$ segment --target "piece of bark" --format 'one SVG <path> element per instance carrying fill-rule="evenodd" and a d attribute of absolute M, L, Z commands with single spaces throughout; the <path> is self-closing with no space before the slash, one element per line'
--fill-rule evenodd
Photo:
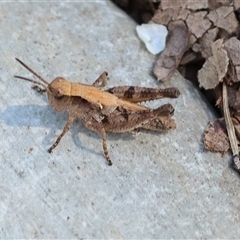
<path fill-rule="evenodd" d="M 173 75 L 179 64 L 183 55 L 188 44 L 189 34 L 188 30 L 184 22 L 180 20 L 174 22 L 169 25 L 169 34 L 164 51 L 161 53 L 154 64 L 153 70 L 153 74 L 155 75 L 158 80 L 166 81 Z"/>
<path fill-rule="evenodd" d="M 237 29 L 239 24 L 233 11 L 234 11 L 233 7 L 231 6 L 223 6 L 216 9 L 217 10 L 213 10 L 207 15 L 208 19 L 212 21 L 214 25 L 225 30 L 226 31 L 230 34 L 234 33 Z"/>
<path fill-rule="evenodd" d="M 227 51 L 224 48 L 222 39 L 219 39 L 212 44 L 212 48 L 213 56 L 207 59 L 202 68 L 202 69 L 199 70 L 198 75 L 199 85 L 205 89 L 211 89 L 215 88 L 218 84 L 218 83 L 222 81 L 227 72 L 228 68 L 229 59 L 227 55 Z"/>
<path fill-rule="evenodd" d="M 230 145 L 226 130 L 225 122 L 223 118 L 213 121 L 212 120 L 209 124 L 209 126 L 206 130 L 204 134 L 204 142 L 205 148 L 211 151 L 215 152 L 219 152 L 223 155 L 227 152 L 230 147 Z"/>
<path fill-rule="evenodd" d="M 205 18 L 208 12 L 206 11 L 198 11 L 200 12 L 190 13 L 186 21 L 188 27 L 191 33 L 195 35 L 198 38 L 202 37 L 205 32 L 209 29 L 210 29 L 211 25 L 212 25 L 210 21 L 206 18 Z"/>

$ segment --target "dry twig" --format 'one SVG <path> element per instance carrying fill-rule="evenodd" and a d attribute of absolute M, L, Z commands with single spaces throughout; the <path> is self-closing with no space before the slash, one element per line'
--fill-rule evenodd
<path fill-rule="evenodd" d="M 227 91 L 227 87 L 225 83 L 223 81 L 222 89 L 223 105 L 223 109 L 226 126 L 230 143 L 233 154 L 233 160 L 234 168 L 240 171 L 240 163 L 238 146 L 234 127 L 230 116 L 228 100 Z"/>

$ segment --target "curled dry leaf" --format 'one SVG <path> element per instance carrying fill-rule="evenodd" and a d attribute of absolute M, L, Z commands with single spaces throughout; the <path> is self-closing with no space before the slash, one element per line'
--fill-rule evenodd
<path fill-rule="evenodd" d="M 205 148 L 209 150 L 214 152 L 218 152 L 222 154 L 223 155 L 227 152 L 230 147 L 230 146 L 226 130 L 225 123 L 224 119 L 217 119 L 219 120 L 211 121 L 209 124 L 209 126 L 207 130 L 205 131 L 204 136 L 204 142 Z"/>
<path fill-rule="evenodd" d="M 212 44 L 212 48 L 213 56 L 212 56 L 204 63 L 203 68 L 199 70 L 198 75 L 199 82 L 200 86 L 207 90 L 207 89 L 211 89 L 216 87 L 223 79 L 227 72 L 228 68 L 229 58 L 228 58 L 226 50 L 224 49 L 223 40 L 219 39 Z"/>
<path fill-rule="evenodd" d="M 180 20 L 173 22 L 169 27 L 169 34 L 165 49 L 164 50 L 158 58 L 154 64 L 153 73 L 157 78 L 159 80 L 165 81 L 169 79 L 174 73 L 178 66 L 185 50 L 188 44 L 189 34 L 188 30 L 184 22 Z"/>

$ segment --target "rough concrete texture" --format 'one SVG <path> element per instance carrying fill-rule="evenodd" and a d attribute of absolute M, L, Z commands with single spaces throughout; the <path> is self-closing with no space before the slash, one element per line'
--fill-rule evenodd
<path fill-rule="evenodd" d="M 178 99 L 170 101 L 176 109 L 175 116 L 178 127 L 175 131 L 164 134 L 142 131 L 135 136 L 128 133 L 108 134 L 108 145 L 113 164 L 112 168 L 107 165 L 103 156 L 101 139 L 99 135 L 87 129 L 77 120 L 52 154 L 46 152 L 61 131 L 67 119 L 67 113 L 57 113 L 49 106 L 45 97 L 32 90 L 30 83 L 14 79 L 13 75 L 32 77 L 30 73 L 17 63 L 14 58 L 18 57 L 49 81 L 60 75 L 72 81 L 91 84 L 106 69 L 110 75 L 109 87 L 119 85 L 135 85 L 155 87 L 162 87 L 150 74 L 154 57 L 147 52 L 143 44 L 136 36 L 135 23 L 108 1 L 73 3 L 29 3 L 0 3 L 1 24 L 0 33 L 1 54 L 0 59 L 0 134 L 1 138 L 0 157 L 0 238 L 139 238 L 239 238 L 240 203 L 239 178 L 228 166 L 230 158 L 227 154 L 223 159 L 220 155 L 205 151 L 202 142 L 202 135 L 208 121 L 215 118 L 214 114 L 195 88 L 177 74 L 167 86 L 178 86 L 182 94 Z M 169 100 L 149 102 L 149 106 L 156 107 Z"/>

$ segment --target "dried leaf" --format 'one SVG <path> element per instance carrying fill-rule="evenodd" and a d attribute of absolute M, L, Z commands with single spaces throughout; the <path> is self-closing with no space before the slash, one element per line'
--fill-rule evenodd
<path fill-rule="evenodd" d="M 157 78 L 159 80 L 165 81 L 169 79 L 175 71 L 179 64 L 185 50 L 188 44 L 189 34 L 188 30 L 186 26 L 183 21 L 179 20 L 174 22 L 169 26 L 169 34 L 165 49 L 164 50 L 159 56 L 154 65 L 153 72 L 153 73 Z"/>
<path fill-rule="evenodd" d="M 209 0 L 209 8 L 211 9 L 215 9 L 222 6 L 229 6 L 232 2 L 232 0 Z"/>
<path fill-rule="evenodd" d="M 235 37 L 233 37 L 231 38 L 224 43 L 225 47 L 228 53 L 232 63 L 234 66 L 236 68 L 232 70 L 234 71 L 233 73 L 231 77 L 232 77 L 232 82 L 236 82 L 240 81 L 240 56 L 240 41 Z M 236 73 L 236 77 L 235 75 Z"/>
<path fill-rule="evenodd" d="M 180 20 L 181 20 L 185 21 L 190 13 L 190 11 L 186 9 L 181 9 L 179 12 L 177 19 Z"/>
<path fill-rule="evenodd" d="M 235 84 L 231 86 L 228 86 L 228 94 L 229 106 L 233 108 L 236 112 L 240 112 L 240 91 L 239 84 Z"/>
<path fill-rule="evenodd" d="M 234 2 L 234 6 L 236 10 L 240 8 L 240 1 L 239 0 L 235 0 Z"/>
<path fill-rule="evenodd" d="M 193 34 L 198 38 L 202 37 L 205 32 L 211 27 L 211 22 L 207 19 L 204 17 L 207 15 L 207 11 L 198 11 L 200 12 L 191 13 L 188 17 L 186 21 L 188 27 L 192 34 Z"/>
<path fill-rule="evenodd" d="M 239 65 L 240 65 L 240 41 L 235 37 L 233 37 L 229 39 L 224 43 L 224 45 L 226 49 L 227 50 L 232 62 L 233 62 L 234 66 Z"/>
<path fill-rule="evenodd" d="M 227 152 L 230 147 L 230 146 L 226 130 L 225 123 L 224 119 L 217 119 L 219 120 L 211 121 L 209 124 L 209 128 L 205 131 L 204 136 L 204 142 L 205 148 L 211 151 L 215 152 L 219 152 L 223 155 Z"/>
<path fill-rule="evenodd" d="M 204 87 L 206 90 L 209 89 L 215 88 L 220 81 L 222 81 L 227 72 L 228 68 L 229 59 L 228 58 L 226 50 L 224 48 L 223 44 L 223 40 L 219 39 L 212 44 L 212 48 L 213 56 L 212 56 L 204 63 L 203 68 L 199 70 L 198 74 L 198 78 L 200 87 Z"/>
<path fill-rule="evenodd" d="M 167 9 L 163 11 L 164 10 L 158 9 L 155 13 L 151 21 L 155 23 L 156 23 L 164 25 L 168 25 L 171 20 L 172 20 L 172 16 L 174 15 L 174 10 L 172 9 Z"/>
<path fill-rule="evenodd" d="M 232 6 L 223 6 L 221 7 L 220 7 L 215 10 L 211 11 L 208 15 L 209 20 L 211 20 L 215 26 L 216 26 L 223 29 L 229 33 L 230 34 L 231 34 L 237 30 L 239 23 L 238 23 L 234 13 L 234 10 Z"/>
<path fill-rule="evenodd" d="M 161 8 L 164 10 L 168 9 L 166 8 L 176 9 L 185 8 L 188 2 L 188 0 L 176 0 L 178 1 L 174 0 L 162 0 L 161 3 Z"/>
<path fill-rule="evenodd" d="M 195 10 L 204 9 L 208 8 L 208 0 L 200 0 L 202 1 L 196 0 L 188 0 L 188 2 L 186 6 L 187 9 Z"/>
<path fill-rule="evenodd" d="M 234 118 L 231 119 L 233 119 L 233 123 L 235 128 L 235 132 L 238 139 L 239 141 L 240 137 L 240 113 L 236 113 L 235 115 L 234 113 Z"/>
<path fill-rule="evenodd" d="M 214 28 L 209 30 L 208 30 L 199 41 L 200 45 L 202 49 L 201 53 L 203 58 L 207 59 L 208 58 L 212 55 L 212 51 L 211 46 L 212 42 L 214 42 L 217 36 L 218 32 L 218 28 Z"/>

